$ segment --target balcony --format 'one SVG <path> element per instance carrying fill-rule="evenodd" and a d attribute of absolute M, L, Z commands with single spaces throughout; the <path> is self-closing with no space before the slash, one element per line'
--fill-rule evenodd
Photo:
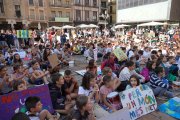
<path fill-rule="evenodd" d="M 51 17 L 50 16 L 49 21 L 54 22 L 71 22 L 72 20 L 72 18 L 68 17 Z"/>
<path fill-rule="evenodd" d="M 34 20 L 35 20 L 35 15 L 29 15 L 29 19 Z"/>
<path fill-rule="evenodd" d="M 41 15 L 40 18 L 40 20 L 45 20 L 44 16 Z"/>
<path fill-rule="evenodd" d="M 66 4 L 56 3 L 58 4 L 54 3 L 50 3 L 50 7 L 60 7 L 67 8 L 71 8 L 71 4 Z"/>

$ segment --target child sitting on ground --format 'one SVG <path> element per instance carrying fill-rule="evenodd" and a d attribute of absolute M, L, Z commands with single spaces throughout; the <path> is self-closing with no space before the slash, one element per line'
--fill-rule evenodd
<path fill-rule="evenodd" d="M 102 104 L 103 108 L 104 108 L 110 112 L 114 112 L 120 108 L 120 103 L 110 103 L 107 99 L 107 95 L 115 90 L 118 86 L 114 86 L 114 83 L 112 79 L 111 80 L 111 76 L 107 76 L 107 75 L 103 77 L 103 81 L 104 85 L 100 88 L 100 93 L 102 100 Z"/>
<path fill-rule="evenodd" d="M 116 74 L 112 72 L 111 68 L 107 67 L 106 67 L 102 70 L 103 76 L 107 76 L 105 75 L 112 77 L 110 78 L 114 81 L 114 85 L 119 86 L 121 83 L 120 79 L 118 78 Z"/>
<path fill-rule="evenodd" d="M 129 80 L 129 85 L 126 86 L 126 90 L 131 88 L 135 88 L 140 85 L 140 80 L 136 77 L 138 76 L 132 75 Z"/>
<path fill-rule="evenodd" d="M 66 85 L 64 84 L 64 80 L 62 75 L 58 73 L 56 73 L 51 76 L 52 80 L 52 83 L 49 84 L 49 89 L 52 102 L 52 104 L 55 111 L 56 109 L 56 112 L 63 114 L 67 114 L 70 112 L 72 105 L 73 107 L 73 102 L 71 100 L 71 96 L 70 98 L 69 94 L 67 94 L 65 90 L 67 89 Z"/>
<path fill-rule="evenodd" d="M 79 88 L 77 80 L 73 77 L 71 71 L 70 70 L 66 70 L 64 73 L 64 81 L 67 88 L 66 89 L 66 93 L 70 95 L 68 96 L 72 99 L 76 99 L 78 94 L 78 88 Z"/>
<path fill-rule="evenodd" d="M 48 119 L 49 120 L 57 120 L 60 118 L 56 116 L 54 116 L 47 110 L 42 110 L 42 104 L 40 98 L 35 96 L 31 96 L 33 97 L 28 97 L 25 102 L 25 105 L 27 110 L 26 114 L 29 116 L 30 120 L 44 120 Z"/>
<path fill-rule="evenodd" d="M 26 82 L 25 77 L 28 76 L 28 70 L 26 70 L 23 68 L 24 67 L 18 64 L 16 64 L 16 66 L 15 64 L 13 68 L 14 72 L 13 76 L 12 76 L 14 81 L 12 82 L 17 81 L 23 81 L 26 85 Z"/>
<path fill-rule="evenodd" d="M 45 71 L 45 72 L 40 69 L 40 66 L 38 62 L 36 61 L 32 61 L 31 63 L 33 71 L 32 73 L 31 82 L 32 84 L 39 85 L 44 83 L 47 84 L 49 83 L 47 79 L 48 74 L 49 76 L 49 71 Z"/>
<path fill-rule="evenodd" d="M 20 91 L 28 89 L 27 88 L 26 82 L 25 84 L 23 81 L 15 81 L 13 84 L 13 90 L 16 91 Z"/>

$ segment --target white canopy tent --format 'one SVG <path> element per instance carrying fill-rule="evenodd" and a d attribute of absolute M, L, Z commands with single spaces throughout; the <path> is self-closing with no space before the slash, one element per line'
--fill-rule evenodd
<path fill-rule="evenodd" d="M 91 24 L 87 26 L 90 28 L 98 28 L 100 27 L 94 24 Z"/>
<path fill-rule="evenodd" d="M 131 25 L 122 24 L 121 25 L 117 25 L 116 24 L 115 29 L 121 28 L 128 27 Z"/>
<path fill-rule="evenodd" d="M 175 23 L 177 24 L 171 24 L 171 26 L 179 26 L 179 23 Z"/>
<path fill-rule="evenodd" d="M 77 28 L 88 28 L 89 26 L 85 24 L 81 24 L 77 26 L 75 27 Z"/>
<path fill-rule="evenodd" d="M 61 28 L 65 29 L 74 29 L 75 27 L 68 25 L 66 25 Z"/>
<path fill-rule="evenodd" d="M 50 26 L 52 27 L 47 28 L 48 30 L 53 28 L 59 30 L 57 29 L 62 29 L 62 27 L 54 26 Z"/>
<path fill-rule="evenodd" d="M 154 26 L 165 25 L 167 23 L 155 22 L 147 22 L 149 23 L 145 23 L 137 25 L 138 27 L 145 26 Z"/>

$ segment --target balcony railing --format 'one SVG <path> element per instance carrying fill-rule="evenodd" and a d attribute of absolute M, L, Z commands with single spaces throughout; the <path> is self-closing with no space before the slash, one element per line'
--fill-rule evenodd
<path fill-rule="evenodd" d="M 56 22 L 71 22 L 72 20 L 72 18 L 68 17 L 49 17 L 49 21 Z"/>
<path fill-rule="evenodd" d="M 33 20 L 35 20 L 35 15 L 29 15 L 29 18 Z"/>
<path fill-rule="evenodd" d="M 40 20 L 45 20 L 44 16 L 40 16 Z"/>
<path fill-rule="evenodd" d="M 71 4 L 66 4 L 56 3 L 58 4 L 54 3 L 50 3 L 50 7 L 60 7 L 71 8 Z"/>

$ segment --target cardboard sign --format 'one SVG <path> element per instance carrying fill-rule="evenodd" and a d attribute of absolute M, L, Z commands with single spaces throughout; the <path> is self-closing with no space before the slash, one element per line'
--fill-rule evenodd
<path fill-rule="evenodd" d="M 27 111 L 25 107 L 25 101 L 27 97 L 32 96 L 36 96 L 40 98 L 43 105 L 43 109 L 46 109 L 50 111 L 50 112 L 54 112 L 52 105 L 50 96 L 48 86 L 46 85 L 42 86 L 32 88 L 25 90 L 22 91 L 9 93 L 10 94 L 0 96 L 0 120 L 10 120 L 12 116 L 16 113 L 20 111 L 25 113 Z"/>
<path fill-rule="evenodd" d="M 13 55 L 15 54 L 19 54 L 21 59 L 25 58 L 26 56 L 26 52 L 25 51 L 22 51 L 18 52 L 14 52 Z"/>
<path fill-rule="evenodd" d="M 134 120 L 140 117 L 156 110 L 157 106 L 157 103 L 152 90 L 147 86 L 145 85 L 141 85 L 135 88 L 129 89 L 120 93 L 121 102 L 123 106 L 124 107 L 122 108 L 127 107 L 129 108 L 129 112 L 131 120 Z"/>
<path fill-rule="evenodd" d="M 52 55 L 48 57 L 48 59 L 50 63 L 50 64 L 52 67 L 53 68 L 60 64 L 59 60 L 57 56 L 57 54 L 52 54 Z"/>
<path fill-rule="evenodd" d="M 97 61 L 97 57 L 98 51 L 96 47 L 93 51 L 94 53 L 94 60 Z"/>
<path fill-rule="evenodd" d="M 122 49 L 118 48 L 116 48 L 116 50 L 115 48 L 113 52 L 120 62 L 121 61 L 127 60 L 128 57 L 127 56 L 123 51 Z"/>
<path fill-rule="evenodd" d="M 109 114 L 106 116 L 102 118 L 98 119 L 99 120 L 131 120 L 130 117 L 129 113 L 128 108 L 124 108 L 111 114 Z"/>

